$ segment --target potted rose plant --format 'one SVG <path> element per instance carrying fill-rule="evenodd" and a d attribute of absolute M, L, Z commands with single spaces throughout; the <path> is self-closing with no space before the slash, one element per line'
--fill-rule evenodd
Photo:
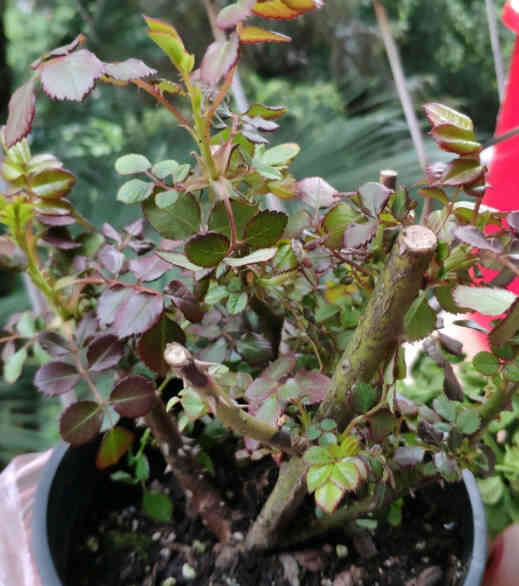
<path fill-rule="evenodd" d="M 418 194 L 440 204 L 418 221 L 415 203 L 391 171 L 349 193 L 340 193 L 320 177 L 295 179 L 289 166 L 300 150 L 296 143 L 269 146 L 265 133 L 275 131 L 285 108 L 255 104 L 242 114 L 231 111 L 228 95 L 242 44 L 289 41 L 282 35 L 247 23 L 251 16 L 288 20 L 320 7 L 320 0 L 240 0 L 223 8 L 215 19 L 223 37 L 210 44 L 198 67 L 173 25 L 145 16 L 149 36 L 172 61 L 173 79 L 157 78 L 156 72 L 137 59 L 107 64 L 83 47 L 83 35 L 32 63 L 32 77 L 13 94 L 1 139 L 5 154 L 1 172 L 11 187 L 0 199 L 0 219 L 7 231 L 0 244 L 13 265 L 25 272 L 47 299 L 50 311 L 36 319 L 28 313 L 12 317 L 3 339 L 4 372 L 14 382 L 29 354 L 41 361 L 34 385 L 48 396 L 76 394 L 60 416 L 60 433 L 71 448 L 57 452 L 51 465 L 62 485 L 46 477 L 42 493 L 58 513 L 68 499 L 76 509 L 96 468 L 141 489 L 144 512 L 162 522 L 172 518 L 172 508 L 182 502 L 184 516 L 201 520 L 200 529 L 214 535 L 209 583 L 232 583 L 236 562 L 272 551 L 290 584 L 299 584 L 299 565 L 309 574 L 316 563 L 304 548 L 313 539 L 328 556 L 331 536 L 340 532 L 335 556 L 342 562 L 322 578 L 333 584 L 373 583 L 373 576 L 349 561 L 344 539 L 352 539 L 355 560 L 377 556 L 376 528 L 386 527 L 385 542 L 413 506 L 406 497 L 425 487 L 458 482 L 467 470 L 484 476 L 492 470 L 491 456 L 481 439 L 487 427 L 508 407 L 519 382 L 518 304 L 505 285 L 519 273 L 515 263 L 519 215 L 496 212 L 479 205 L 485 188 L 485 169 L 471 119 L 436 102 L 425 107 L 435 141 L 453 159 L 429 167 Z M 35 86 L 55 100 L 83 101 L 98 82 L 140 89 L 154 98 L 193 138 L 195 150 L 182 161 L 150 161 L 144 154 L 128 154 L 116 160 L 115 171 L 124 178 L 116 198 L 123 204 L 141 206 L 142 218 L 119 230 L 107 222 L 99 231 L 78 213 L 69 197 L 76 179 L 52 154 L 32 154 L 27 139 L 35 112 Z M 480 394 L 465 395 L 452 363 L 464 361 L 460 343 L 442 334 L 441 309 L 455 313 L 478 312 L 496 317 L 490 333 L 490 351 L 477 354 L 472 364 L 488 381 Z M 428 402 L 412 401 L 399 384 L 406 377 L 405 342 L 424 339 L 424 350 L 444 371 L 443 393 Z M 479 584 L 484 563 L 484 537 L 478 537 L 474 563 L 448 558 L 442 568 L 425 555 L 408 577 L 421 583 Z M 181 497 L 172 502 L 150 482 L 146 444 L 159 449 Z M 240 504 L 233 506 L 233 490 L 218 485 L 222 478 L 254 488 L 259 500 L 259 514 L 246 516 Z M 63 534 L 51 555 L 56 568 L 40 569 L 47 586 L 64 581 Z M 164 574 L 163 585 L 194 579 L 193 555 L 180 545 L 175 551 L 183 569 L 177 578 Z M 390 555 L 374 573 L 381 577 L 398 558 Z M 275 200 L 289 200 L 291 214 L 271 208 Z M 479 282 L 484 270 L 496 271 L 491 287 Z M 67 473 L 61 467 L 63 452 L 74 462 Z M 35 516 L 51 529 L 48 511 Z M 126 419 L 137 419 L 140 441 Z M 444 521 L 447 532 L 462 521 Z"/>

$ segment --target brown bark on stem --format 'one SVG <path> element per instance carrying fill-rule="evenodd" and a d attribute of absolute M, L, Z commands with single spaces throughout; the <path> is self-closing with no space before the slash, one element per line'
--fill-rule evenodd
<path fill-rule="evenodd" d="M 182 438 L 160 398 L 156 397 L 155 403 L 151 411 L 145 418 L 147 425 L 158 442 L 161 450 L 177 481 L 185 494 L 188 505 L 188 513 L 194 516 L 199 515 L 204 523 L 223 544 L 229 542 L 231 535 L 231 510 L 222 499 L 219 493 L 208 480 L 205 473 L 195 458 L 183 443 Z"/>

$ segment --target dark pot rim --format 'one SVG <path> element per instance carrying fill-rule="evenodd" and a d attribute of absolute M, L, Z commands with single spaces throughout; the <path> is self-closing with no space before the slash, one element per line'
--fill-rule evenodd
<path fill-rule="evenodd" d="M 42 586 L 65 586 L 58 575 L 49 544 L 47 528 L 48 524 L 47 507 L 55 475 L 70 446 L 64 442 L 60 442 L 53 451 L 49 460 L 46 465 L 37 488 L 34 503 L 32 517 L 32 551 L 35 564 L 40 576 Z M 463 480 L 469 499 L 472 512 L 473 525 L 472 536 L 472 548 L 468 548 L 471 552 L 466 574 L 462 586 L 482 586 L 486 564 L 488 540 L 485 510 L 475 478 L 469 470 L 463 470 Z"/>

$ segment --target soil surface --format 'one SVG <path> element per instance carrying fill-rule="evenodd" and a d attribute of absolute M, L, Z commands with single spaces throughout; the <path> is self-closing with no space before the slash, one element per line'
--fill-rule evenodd
<path fill-rule="evenodd" d="M 152 521 L 140 511 L 140 489 L 108 481 L 100 484 L 94 507 L 89 510 L 88 517 L 77 530 L 77 539 L 69 564 L 67 586 L 377 586 L 458 586 L 464 573 L 464 534 L 471 529 L 464 526 L 462 513 L 467 505 L 463 488 L 454 486 L 434 486 L 406 499 L 401 526 L 395 527 L 379 519 L 376 529 L 371 528 L 375 520 L 367 520 L 368 527 L 358 528 L 354 535 L 342 533 L 327 536 L 326 541 L 309 543 L 290 551 L 235 555 L 224 571 L 215 565 L 222 548 L 199 520 L 190 518 L 185 514 L 184 499 L 170 473 L 153 480 L 151 488 L 169 494 L 174 504 L 173 522 L 165 523 Z M 233 522 L 233 540 L 238 543 L 243 539 L 251 519 L 258 513 L 266 493 L 275 480 L 276 468 L 268 457 L 261 461 L 228 472 L 230 463 L 217 466 L 215 482 L 220 485 L 229 503 L 237 509 Z"/>

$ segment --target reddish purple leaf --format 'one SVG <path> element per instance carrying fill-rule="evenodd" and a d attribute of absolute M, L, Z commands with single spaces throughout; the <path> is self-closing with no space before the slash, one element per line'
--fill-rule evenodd
<path fill-rule="evenodd" d="M 297 195 L 301 200 L 312 208 L 325 207 L 329 207 L 336 202 L 337 190 L 320 177 L 310 177 L 297 182 Z"/>
<path fill-rule="evenodd" d="M 252 13 L 252 7 L 256 4 L 256 0 L 239 0 L 225 7 L 218 13 L 216 20 L 217 27 L 224 29 L 232 28 L 249 17 Z"/>
<path fill-rule="evenodd" d="M 125 287 L 116 287 L 104 290 L 99 299 L 97 307 L 97 315 L 102 326 L 106 326 L 111 324 L 115 321 L 116 312 L 120 304 L 124 304 L 132 294 L 132 290 Z"/>
<path fill-rule="evenodd" d="M 122 62 L 104 63 L 103 72 L 111 77 L 120 81 L 126 81 L 143 78 L 157 74 L 156 70 L 149 67 L 142 61 L 134 58 L 130 58 Z"/>
<path fill-rule="evenodd" d="M 80 376 L 75 366 L 65 362 L 59 361 L 54 361 L 46 364 L 37 371 L 34 379 L 34 383 L 39 390 L 49 396 L 53 396 L 62 394 L 71 391 L 80 380 Z"/>
<path fill-rule="evenodd" d="M 99 260 L 104 268 L 105 268 L 111 273 L 115 275 L 120 273 L 123 268 L 126 258 L 123 253 L 113 246 L 109 245 L 105 245 L 100 250 L 97 255 Z"/>
<path fill-rule="evenodd" d="M 299 370 L 295 376 L 295 380 L 300 390 L 298 397 L 306 397 L 308 405 L 321 402 L 326 398 L 331 380 L 330 378 L 318 372 Z"/>
<path fill-rule="evenodd" d="M 139 255 L 149 252 L 155 248 L 155 244 L 150 240 L 144 240 L 132 239 L 127 245 Z"/>
<path fill-rule="evenodd" d="M 42 236 L 42 240 L 54 247 L 63 250 L 71 250 L 82 247 L 81 243 L 79 243 L 73 240 L 66 228 L 60 227 L 54 227 L 47 231 L 47 233 Z"/>
<path fill-rule="evenodd" d="M 110 224 L 105 222 L 102 226 L 102 232 L 104 236 L 112 240 L 118 244 L 118 245 L 122 243 L 122 238 L 119 232 Z"/>
<path fill-rule="evenodd" d="M 67 100 L 80 102 L 94 89 L 96 81 L 103 72 L 103 64 L 94 54 L 87 50 L 82 49 L 65 56 L 52 59 L 39 65 L 40 77 L 43 89 L 50 98 L 61 100 Z"/>
<path fill-rule="evenodd" d="M 269 397 L 274 394 L 279 390 L 279 382 L 267 376 L 260 376 L 254 380 L 252 384 L 246 390 L 245 395 L 250 405 L 251 413 L 255 413 L 263 402 Z"/>
<path fill-rule="evenodd" d="M 43 214 L 38 214 L 38 220 L 42 223 L 46 225 L 53 226 L 66 226 L 71 225 L 76 223 L 76 220 L 71 216 L 65 215 Z"/>
<path fill-rule="evenodd" d="M 393 460 L 401 467 L 410 467 L 415 466 L 423 461 L 424 456 L 425 452 L 424 448 L 417 446 L 400 446 L 396 448 Z"/>
<path fill-rule="evenodd" d="M 130 431 L 122 427 L 116 426 L 111 429 L 105 434 L 97 452 L 96 465 L 98 469 L 103 470 L 118 463 L 120 459 L 128 450 L 134 441 L 135 435 Z"/>
<path fill-rule="evenodd" d="M 442 162 L 437 162 L 427 166 L 425 171 L 427 182 L 432 185 L 437 184 L 446 171 L 447 164 Z"/>
<path fill-rule="evenodd" d="M 506 223 L 511 227 L 513 231 L 518 232 L 519 232 L 519 211 L 511 211 L 506 217 Z"/>
<path fill-rule="evenodd" d="M 130 295 L 126 297 L 124 301 L 118 305 L 114 323 L 116 332 L 119 338 L 125 338 L 131 335 L 143 333 L 153 326 L 161 314 L 163 309 L 163 301 L 161 296 L 144 293 L 137 293 L 133 290 Z"/>
<path fill-rule="evenodd" d="M 476 248 L 484 250 L 489 250 L 498 254 L 502 254 L 503 249 L 500 243 L 494 239 L 489 239 L 479 230 L 475 226 L 467 225 L 457 227 L 454 232 L 454 236 L 460 240 Z"/>
<path fill-rule="evenodd" d="M 97 337 L 89 346 L 87 352 L 87 359 L 90 370 L 96 372 L 102 371 L 116 366 L 124 354 L 125 345 L 114 335 L 108 334 Z"/>
<path fill-rule="evenodd" d="M 278 381 L 289 374 L 295 369 L 296 365 L 296 355 L 292 353 L 288 353 L 281 356 L 277 359 L 265 369 L 262 373 L 262 377 L 269 377 Z"/>
<path fill-rule="evenodd" d="M 169 319 L 164 312 L 158 322 L 150 329 L 142 335 L 137 347 L 137 351 L 139 356 L 146 366 L 160 375 L 165 376 L 169 373 L 170 369 L 164 358 L 164 352 L 167 344 L 171 342 L 177 342 L 184 345 L 186 341 L 186 337 L 181 327 L 174 321 Z"/>
<path fill-rule="evenodd" d="M 110 401 L 114 409 L 122 416 L 133 418 L 144 416 L 150 411 L 156 398 L 155 387 L 152 381 L 142 376 L 130 376 L 121 380 L 115 387 L 110 396 Z"/>
<path fill-rule="evenodd" d="M 146 282 L 153 281 L 159 278 L 171 269 L 171 265 L 155 254 L 152 254 L 148 256 L 140 257 L 130 260 L 129 264 L 129 268 L 138 280 Z"/>
<path fill-rule="evenodd" d="M 137 238 L 141 238 L 144 232 L 145 222 L 143 218 L 139 218 L 128 225 L 124 227 L 124 231 L 133 236 Z"/>
<path fill-rule="evenodd" d="M 231 69 L 237 62 L 239 55 L 239 36 L 234 32 L 227 41 L 216 41 L 209 45 L 201 63 L 200 70 L 200 77 L 202 82 L 211 86 L 216 85 Z"/>
<path fill-rule="evenodd" d="M 167 287 L 166 292 L 176 306 L 191 323 L 199 323 L 204 318 L 204 312 L 196 298 L 186 286 L 179 281 L 174 280 L 169 283 Z"/>
<path fill-rule="evenodd" d="M 366 246 L 372 239 L 375 235 L 377 230 L 378 224 L 378 220 L 374 220 L 361 224 L 352 224 L 344 231 L 344 248 L 356 248 Z"/>
<path fill-rule="evenodd" d="M 34 80 L 32 78 L 16 90 L 9 100 L 8 109 L 8 117 L 4 132 L 6 147 L 10 148 L 26 136 L 28 135 L 31 130 L 35 112 Z"/>
<path fill-rule="evenodd" d="M 46 53 L 41 57 L 32 63 L 31 67 L 36 70 L 43 61 L 52 57 L 55 57 L 67 55 L 73 51 L 85 41 L 86 37 L 80 33 L 73 41 L 63 46 L 54 49 Z"/>
<path fill-rule="evenodd" d="M 376 217 L 381 213 L 387 202 L 391 194 L 390 190 L 382 184 L 374 182 L 368 182 L 359 187 L 358 191 L 363 207 L 371 217 Z"/>
<path fill-rule="evenodd" d="M 63 413 L 60 420 L 60 434 L 65 441 L 75 446 L 84 444 L 93 439 L 100 431 L 103 419 L 103 412 L 99 404 L 93 401 L 79 401 L 69 406 Z"/>
<path fill-rule="evenodd" d="M 95 334 L 97 330 L 98 326 L 97 320 L 93 312 L 88 312 L 90 313 L 85 314 L 79 323 L 76 332 L 76 336 L 78 345 L 82 346 L 90 341 L 90 340 Z"/>
<path fill-rule="evenodd" d="M 38 341 L 41 347 L 50 355 L 55 358 L 66 356 L 70 353 L 70 348 L 68 347 L 68 343 L 63 337 L 56 333 L 51 331 L 47 331 L 38 336 Z"/>

